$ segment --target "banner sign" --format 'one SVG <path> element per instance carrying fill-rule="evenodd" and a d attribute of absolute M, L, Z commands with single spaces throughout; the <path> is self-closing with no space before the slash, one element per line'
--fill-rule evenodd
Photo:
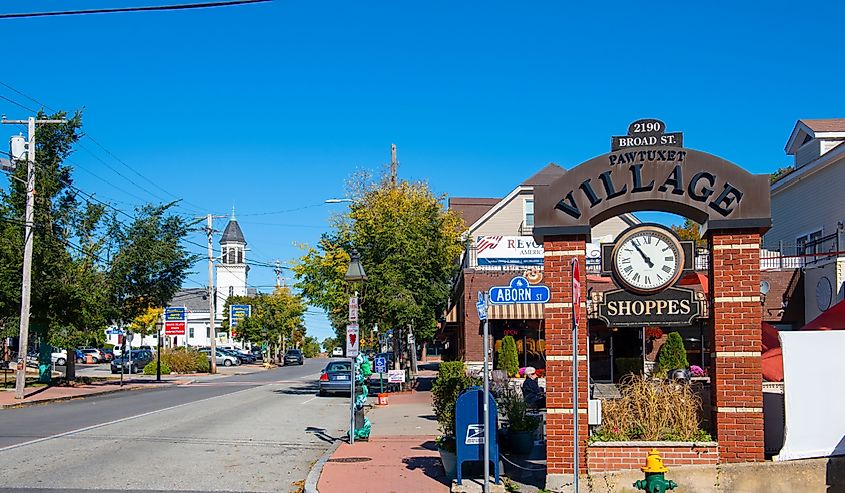
<path fill-rule="evenodd" d="M 544 252 L 543 245 L 534 241 L 531 236 L 478 236 L 476 239 L 477 265 L 482 266 L 521 265 L 543 265 L 543 256 Z"/>
<path fill-rule="evenodd" d="M 406 377 L 405 370 L 388 370 L 388 383 L 405 383 L 405 375 Z"/>
<path fill-rule="evenodd" d="M 689 289 L 671 287 L 661 292 L 649 295 L 634 294 L 621 289 L 594 294 L 593 299 L 597 316 L 609 326 L 626 327 L 660 326 L 664 327 L 689 325 L 694 319 L 706 317 L 706 310 L 703 306 L 705 302 L 703 294 Z"/>
<path fill-rule="evenodd" d="M 489 295 L 489 300 L 491 304 L 511 304 L 515 303 L 519 304 L 546 303 L 550 300 L 550 291 L 548 287 L 540 285 L 531 285 L 525 277 L 517 276 L 513 278 L 508 286 L 495 286 L 490 288 Z"/>
<path fill-rule="evenodd" d="M 164 334 L 169 336 L 174 335 L 185 335 L 186 329 L 186 307 L 166 307 L 164 313 Z"/>
<path fill-rule="evenodd" d="M 348 324 L 346 330 L 346 357 L 353 358 L 357 357 L 359 353 L 359 345 L 360 341 L 359 336 L 359 326 L 356 324 Z"/>
<path fill-rule="evenodd" d="M 236 327 L 239 322 L 244 319 L 251 315 L 251 305 L 229 305 L 229 326 L 232 328 Z"/>

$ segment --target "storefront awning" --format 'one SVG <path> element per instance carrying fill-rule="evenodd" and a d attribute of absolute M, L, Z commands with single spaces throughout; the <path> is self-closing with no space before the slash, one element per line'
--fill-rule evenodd
<path fill-rule="evenodd" d="M 506 305 L 492 305 L 489 307 L 488 318 L 494 320 L 509 320 L 532 319 L 544 319 L 544 305 L 540 304 L 508 304 Z"/>

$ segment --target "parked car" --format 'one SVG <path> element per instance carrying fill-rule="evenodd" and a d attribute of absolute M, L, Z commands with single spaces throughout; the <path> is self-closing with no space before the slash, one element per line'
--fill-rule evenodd
<path fill-rule="evenodd" d="M 113 374 L 121 372 L 121 367 L 123 367 L 123 373 L 140 373 L 146 365 L 151 362 L 154 358 L 151 352 L 147 350 L 133 349 L 130 353 L 116 358 L 111 363 L 111 371 Z"/>
<path fill-rule="evenodd" d="M 75 362 L 79 364 L 84 363 L 85 359 L 85 356 L 80 349 L 75 349 Z"/>
<path fill-rule="evenodd" d="M 343 355 L 343 349 L 340 347 L 335 347 L 332 352 L 332 356 L 335 357 L 342 357 Z"/>
<path fill-rule="evenodd" d="M 325 396 L 330 393 L 350 393 L 351 367 L 351 361 L 330 361 L 322 371 L 319 380 L 319 396 Z"/>
<path fill-rule="evenodd" d="M 285 366 L 292 365 L 303 365 L 304 359 L 302 351 L 298 349 L 288 349 L 285 354 L 283 360 Z"/>
<path fill-rule="evenodd" d="M 263 362 L 263 352 L 261 348 L 259 347 L 254 347 L 251 349 L 251 353 L 256 359 L 256 361 L 262 360 Z"/>
<path fill-rule="evenodd" d="M 94 363 L 97 364 L 106 361 L 105 356 L 99 349 L 95 348 L 80 348 L 80 351 L 85 355 L 91 355 Z"/>
<path fill-rule="evenodd" d="M 217 349 L 216 356 L 216 364 L 226 366 L 237 366 L 241 364 L 240 359 L 234 356 L 229 355 Z M 198 351 L 204 354 L 211 360 L 211 352 L 210 348 L 203 348 Z"/>
<path fill-rule="evenodd" d="M 226 355 L 236 358 L 239 362 L 239 364 L 247 364 L 254 361 L 253 356 L 244 354 L 239 351 L 222 348 L 217 348 L 218 351 Z"/>

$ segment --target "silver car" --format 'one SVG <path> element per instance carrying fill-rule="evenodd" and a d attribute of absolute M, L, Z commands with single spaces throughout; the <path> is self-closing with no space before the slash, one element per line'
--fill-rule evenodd
<path fill-rule="evenodd" d="M 224 366 L 237 366 L 241 364 L 239 359 L 237 357 L 225 354 L 218 350 L 216 353 L 216 364 Z M 210 359 L 211 350 L 207 348 L 203 349 L 198 350 L 204 354 Z"/>

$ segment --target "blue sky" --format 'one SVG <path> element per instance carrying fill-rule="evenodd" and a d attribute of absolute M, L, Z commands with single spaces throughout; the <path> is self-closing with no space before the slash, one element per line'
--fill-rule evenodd
<path fill-rule="evenodd" d="M 228 213 L 234 204 L 254 260 L 287 262 L 299 253 L 294 243 L 313 243 L 326 228 L 326 219 L 344 205 L 319 205 L 324 199 L 343 195 L 343 180 L 357 168 L 379 168 L 389 160 L 390 143 L 398 144 L 401 177 L 428 180 L 436 192 L 457 196 L 502 196 L 549 161 L 569 167 L 609 150 L 610 136 L 624 134 L 629 122 L 644 117 L 662 118 L 670 131 L 684 131 L 685 145 L 719 155 L 758 173 L 768 173 L 791 162 L 782 149 L 797 118 L 843 117 L 841 46 L 842 4 L 803 5 L 792 2 L 710 2 L 704 7 L 680 3 L 550 2 L 276 2 L 269 4 L 179 12 L 97 15 L 0 21 L 6 42 L 4 70 L 0 80 L 53 108 L 85 108 L 85 129 L 109 154 L 88 139 L 72 158 L 77 186 L 127 210 L 142 202 L 182 197 L 184 214 Z M 68 8 L 65 1 L 6 0 L 0 8 L 5 13 Z M 164 4 L 161 0 L 79 1 L 74 8 Z M 250 286 L 272 286 L 273 270 L 255 267 L 250 273 Z M 318 313 L 308 314 L 309 331 L 321 338 L 329 334 L 328 324 Z M 10 118 L 24 118 L 29 112 L 1 99 L 0 110 Z M 39 105 L 0 85 L 0 94 L 35 109 Z M 206 282 L 202 263 L 188 286 Z M 312 206 L 293 213 L 250 215 Z"/>

